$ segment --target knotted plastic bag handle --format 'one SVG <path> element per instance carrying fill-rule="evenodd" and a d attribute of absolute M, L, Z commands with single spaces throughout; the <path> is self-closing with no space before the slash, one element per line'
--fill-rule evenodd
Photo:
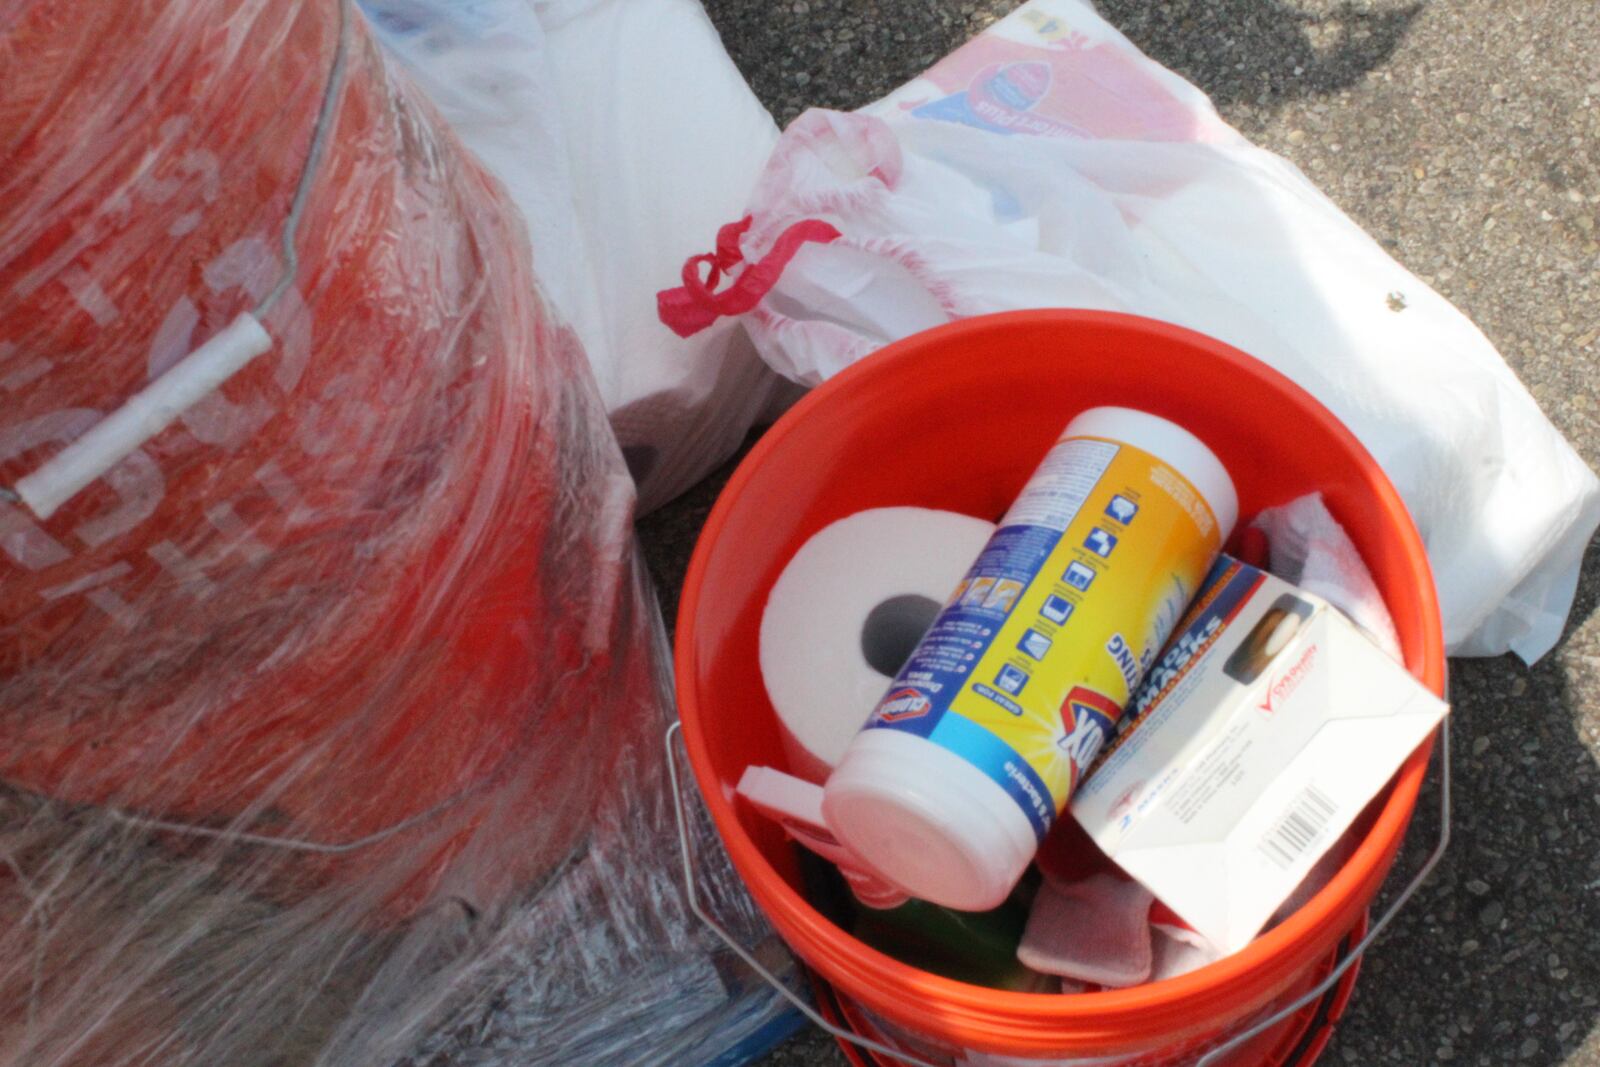
<path fill-rule="evenodd" d="M 742 220 L 722 226 L 718 233 L 715 252 L 692 256 L 684 263 L 681 287 L 659 291 L 657 298 L 659 319 L 679 336 L 687 338 L 713 325 L 720 317 L 747 314 L 775 287 L 787 265 L 805 243 L 829 243 L 842 236 L 834 226 L 820 219 L 802 219 L 783 230 L 763 257 L 747 264 L 738 244 L 752 226 L 753 216 L 746 215 Z M 726 289 L 716 292 L 719 283 L 743 263 L 744 267 Z"/>

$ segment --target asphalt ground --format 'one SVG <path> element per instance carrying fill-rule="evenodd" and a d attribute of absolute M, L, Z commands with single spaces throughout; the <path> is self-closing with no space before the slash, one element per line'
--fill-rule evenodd
<path fill-rule="evenodd" d="M 1600 467 L 1600 115 L 1600 4 L 1593 0 L 1099 0 L 1100 11 L 1149 54 L 1206 90 L 1229 121 L 1258 143 L 1288 157 L 1397 258 L 1453 301 L 1489 335 L 1550 417 L 1592 466 Z M 1600 1067 L 1600 546 L 1591 543 L 1571 620 L 1558 649 L 1531 668 L 1512 658 L 1453 662 L 1455 841 L 1443 864 L 1368 956 L 1352 1003 L 1323 1064 L 1518 1064 Z M 1015 5 L 1009 0 L 706 0 L 737 64 L 782 124 L 809 106 L 856 108 L 915 75 Z M 670 614 L 695 537 L 727 469 L 683 499 L 644 521 L 641 532 Z M 760 1067 L 834 1067 L 845 1062 L 828 1037 L 807 1032 L 761 1061 Z M 1425 798 L 1401 865 L 1414 861 L 1437 826 Z"/>

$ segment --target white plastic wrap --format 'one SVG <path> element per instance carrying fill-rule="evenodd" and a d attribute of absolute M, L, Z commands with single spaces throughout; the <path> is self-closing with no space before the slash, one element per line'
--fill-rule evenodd
<path fill-rule="evenodd" d="M 1328 510 L 1320 493 L 1304 496 L 1277 507 L 1267 509 L 1256 516 L 1252 525 L 1263 533 L 1270 549 L 1270 572 L 1304 590 L 1328 600 L 1395 660 L 1403 660 L 1399 639 L 1390 614 L 1373 577 L 1348 534 Z"/>
<path fill-rule="evenodd" d="M 1074 306 L 1133 312 L 1185 325 L 1235 345 L 1288 374 L 1349 425 L 1392 478 L 1422 531 L 1439 588 L 1447 642 L 1454 655 L 1516 652 L 1531 662 L 1556 642 L 1571 603 L 1581 556 L 1600 519 L 1600 482 L 1553 427 L 1483 335 L 1451 305 L 1392 259 L 1286 161 L 1254 147 L 1219 119 L 1202 92 L 1148 59 L 1081 0 L 1032 0 L 896 92 L 854 114 L 809 111 L 787 129 L 750 204 L 755 219 L 736 250 L 748 264 L 763 261 L 805 224 L 830 224 L 840 236 L 809 238 L 759 305 L 743 317 L 765 360 L 794 380 L 812 385 L 890 341 L 954 318 L 1029 307 Z"/>
<path fill-rule="evenodd" d="M 715 941 L 684 912 L 660 741 L 668 716 L 660 621 L 632 543 L 633 490 L 575 335 L 547 309 L 520 220 L 412 87 L 388 68 L 352 5 L 295 0 L 19 0 L 0 16 L 0 504 L 0 1066 L 17 1067 L 371 1067 L 384 1064 L 651 1064 L 701 1061 L 771 1019 L 772 997 L 711 952 Z M 98 426 L 118 427 L 134 397 L 137 433 L 104 433 L 82 488 L 61 481 L 50 506 L 16 490 Z M 192 378 L 184 361 L 247 312 L 266 330 L 267 349 Z M 747 939 L 763 930 L 726 867 L 711 861 L 700 878 Z M 541 278 L 563 272 L 558 248 L 534 256 Z"/>

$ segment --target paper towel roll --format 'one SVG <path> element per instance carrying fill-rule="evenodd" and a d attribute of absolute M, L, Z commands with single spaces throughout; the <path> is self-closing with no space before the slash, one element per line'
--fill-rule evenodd
<path fill-rule="evenodd" d="M 819 783 L 825 780 L 900 668 L 996 528 L 990 522 L 952 512 L 912 507 L 889 507 L 859 512 L 825 527 L 804 544 L 786 566 L 771 591 L 762 617 L 759 647 L 760 668 L 769 698 L 778 715 L 792 773 Z"/>

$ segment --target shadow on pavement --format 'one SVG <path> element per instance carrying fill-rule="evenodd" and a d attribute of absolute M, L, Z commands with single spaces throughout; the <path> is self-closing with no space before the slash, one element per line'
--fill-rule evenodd
<path fill-rule="evenodd" d="M 1354 84 L 1393 55 L 1424 5 L 1418 2 L 1376 7 L 1366 3 L 1293 4 L 1278 0 L 1096 0 L 1099 12 L 1152 58 L 1189 79 L 1206 92 L 1220 109 L 1235 101 L 1269 102 L 1330 93 Z M 1306 7 L 1327 7 L 1325 15 L 1307 12 Z"/>

